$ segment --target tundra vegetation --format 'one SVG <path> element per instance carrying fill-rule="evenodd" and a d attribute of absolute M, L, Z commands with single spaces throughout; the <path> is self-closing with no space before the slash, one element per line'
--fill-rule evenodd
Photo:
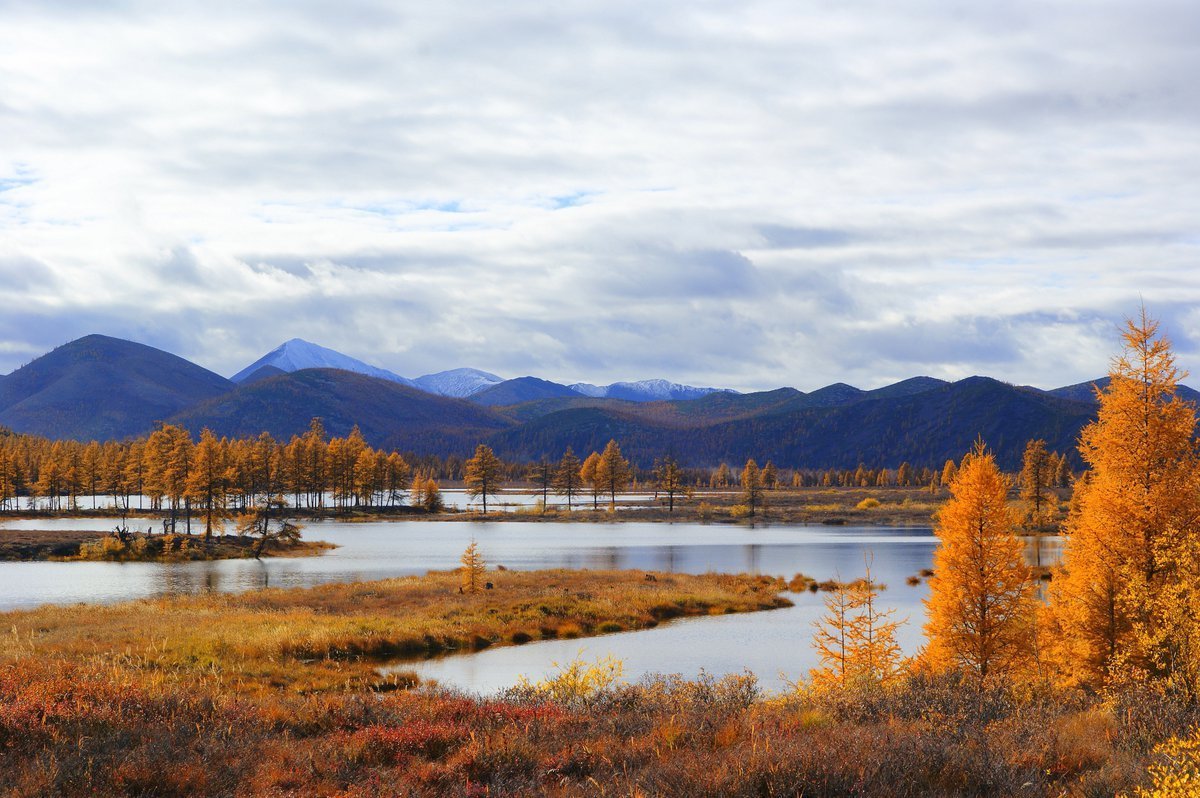
<path fill-rule="evenodd" d="M 762 694 L 751 675 L 688 680 L 666 676 L 624 685 L 616 661 L 566 663 L 558 675 L 487 699 L 434 688 L 411 689 L 413 678 L 376 671 L 381 659 L 642 627 L 679 615 L 733 612 L 778 606 L 782 581 L 765 577 L 587 572 L 494 573 L 494 590 L 472 590 L 478 550 L 464 552 L 462 572 L 378 583 L 138 602 L 107 607 L 57 607 L 4 615 L 11 641 L 0 653 L 0 787 L 13 795 L 365 795 L 1195 796 L 1200 774 L 1200 488 L 1195 408 L 1176 397 L 1180 373 L 1168 343 L 1145 313 L 1128 323 L 1094 422 L 1083 433 L 1079 450 L 1087 470 L 1077 481 L 1065 525 L 1065 554 L 1042 599 L 1015 537 L 1023 526 L 1042 526 L 1041 474 L 1058 473 L 1036 444 L 1028 448 L 1020 500 L 983 441 L 938 471 L 938 489 L 950 493 L 934 519 L 941 542 L 930 579 L 925 647 L 905 660 L 894 643 L 899 623 L 878 602 L 880 586 L 870 579 L 831 586 L 813 639 L 823 664 L 785 694 Z M 594 452 L 580 468 L 584 486 L 613 503 L 613 462 Z"/>

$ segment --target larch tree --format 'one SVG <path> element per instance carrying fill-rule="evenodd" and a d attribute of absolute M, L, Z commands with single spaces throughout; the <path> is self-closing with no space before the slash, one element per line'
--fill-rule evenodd
<path fill-rule="evenodd" d="M 583 485 L 583 480 L 581 476 L 581 462 L 568 446 L 554 472 L 553 485 L 554 489 L 557 494 L 566 498 L 569 512 L 572 508 L 572 503 L 574 496 L 578 495 Z"/>
<path fill-rule="evenodd" d="M 941 485 L 948 488 L 953 481 L 957 473 L 957 464 L 951 459 L 947 459 L 942 470 L 940 477 L 940 481 Z"/>
<path fill-rule="evenodd" d="M 778 487 L 779 481 L 778 470 L 772 461 L 768 461 L 763 467 L 761 472 L 762 482 L 765 489 L 770 490 L 774 490 Z"/>
<path fill-rule="evenodd" d="M 1047 614 L 1054 663 L 1065 679 L 1095 685 L 1160 678 L 1193 695 L 1200 692 L 1200 555 L 1200 504 L 1195 407 L 1178 396 L 1177 387 L 1185 374 L 1177 368 L 1170 343 L 1143 310 L 1139 318 L 1125 323 L 1123 352 L 1112 361 L 1107 388 L 1098 392 L 1098 417 L 1080 434 L 1080 452 L 1087 467 L 1086 478 L 1076 481 L 1061 572 L 1052 584 Z"/>
<path fill-rule="evenodd" d="M 1045 440 L 1035 439 L 1028 442 L 1024 451 L 1022 470 L 1020 474 L 1020 495 L 1026 507 L 1026 521 L 1030 527 L 1039 528 L 1047 524 L 1052 514 L 1055 498 L 1051 490 L 1057 477 L 1056 458 L 1047 450 Z"/>
<path fill-rule="evenodd" d="M 629 462 L 622 456 L 619 446 L 615 440 L 610 440 L 601 454 L 596 466 L 596 481 L 600 488 L 600 492 L 608 494 L 610 499 L 610 509 L 615 510 L 615 497 L 617 493 L 625 490 L 628 486 L 632 477 L 632 472 Z"/>
<path fill-rule="evenodd" d="M 461 572 L 461 587 L 460 592 L 475 593 L 482 591 L 484 586 L 486 567 L 486 563 L 475 540 L 472 540 L 461 556 L 460 561 L 462 565 Z"/>
<path fill-rule="evenodd" d="M 584 460 L 580 470 L 580 476 L 583 483 L 589 487 L 593 501 L 593 510 L 598 510 L 598 497 L 602 491 L 602 487 L 598 479 L 598 472 L 600 460 L 600 454 L 594 451 Z"/>
<path fill-rule="evenodd" d="M 929 581 L 926 663 L 935 671 L 960 670 L 981 681 L 991 676 L 1010 677 L 1025 671 L 1032 663 L 1036 602 L 1030 570 L 1024 561 L 1022 541 L 1014 534 L 1019 519 L 1006 503 L 1010 482 L 998 469 L 993 456 L 980 440 L 964 458 L 950 486 L 951 497 L 938 512 L 935 529 L 941 543 L 934 555 L 934 575 Z"/>
<path fill-rule="evenodd" d="M 755 515 L 756 509 L 762 505 L 764 490 L 760 471 L 755 460 L 751 458 L 747 460 L 741 475 L 741 483 L 742 491 L 741 496 L 742 502 L 746 507 L 750 516 Z"/>
<path fill-rule="evenodd" d="M 673 457 L 668 456 L 656 465 L 654 472 L 656 489 L 667 496 L 668 511 L 673 513 L 676 497 L 684 491 L 682 480 L 682 473 L 677 463 Z"/>
<path fill-rule="evenodd" d="M 528 477 L 541 494 L 541 514 L 545 514 L 548 504 L 548 495 L 554 484 L 555 467 L 544 457 L 531 466 L 528 472 Z"/>
<path fill-rule="evenodd" d="M 858 676 L 874 683 L 888 682 L 895 678 L 899 672 L 903 656 L 896 638 L 897 629 L 906 621 L 895 619 L 895 609 L 882 609 L 879 605 L 879 592 L 868 565 L 864 579 L 854 582 L 849 588 L 858 610 L 850 629 L 851 670 Z"/>
<path fill-rule="evenodd" d="M 502 464 L 491 448 L 484 444 L 478 444 L 474 455 L 464 463 L 464 478 L 467 494 L 473 498 L 482 496 L 483 514 L 487 514 L 487 498 L 489 494 L 495 495 L 499 490 L 501 483 Z"/>
<path fill-rule="evenodd" d="M 830 685 L 843 686 L 851 679 L 850 635 L 854 617 L 859 609 L 850 591 L 842 586 L 827 593 L 824 597 L 825 614 L 814 622 L 813 646 L 816 651 L 820 665 L 809 673 L 814 684 L 821 686 Z"/>
<path fill-rule="evenodd" d="M 226 480 L 227 467 L 220 442 L 209 428 L 204 428 L 201 433 L 200 441 L 195 448 L 190 469 L 188 475 L 186 489 L 189 500 L 195 503 L 204 514 L 205 522 L 204 542 L 210 544 L 214 527 L 221 527 L 225 517 L 225 505 L 227 489 Z"/>
<path fill-rule="evenodd" d="M 878 604 L 878 585 L 874 584 L 868 564 L 865 577 L 848 585 L 840 585 L 824 597 L 825 615 L 815 621 L 813 643 L 821 665 L 809 673 L 813 683 L 819 686 L 845 686 L 852 683 L 885 683 L 898 676 L 903 658 L 896 636 L 897 630 L 905 621 L 894 619 L 895 609 L 881 609 Z"/>

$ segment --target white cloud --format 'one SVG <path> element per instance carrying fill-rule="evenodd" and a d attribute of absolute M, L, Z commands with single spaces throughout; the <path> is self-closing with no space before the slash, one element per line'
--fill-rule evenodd
<path fill-rule="evenodd" d="M 551 6 L 534 2 L 415 4 L 373 2 L 73 3 L 0 2 L 0 274 L 11 311 L 0 315 L 0 373 L 71 337 L 93 331 L 137 337 L 229 374 L 284 339 L 300 335 L 409 375 L 461 365 L 596 383 L 652 376 L 744 388 L 851 382 L 868 387 L 921 372 L 950 378 L 980 372 L 1048 387 L 1094 376 L 1105 367 L 1120 316 L 1143 299 L 1166 316 L 1186 361 L 1200 352 L 1191 305 L 1199 299 L 1200 53 L 1192 38 L 1200 11 L 1181 2 L 840 3 L 596 2 Z"/>

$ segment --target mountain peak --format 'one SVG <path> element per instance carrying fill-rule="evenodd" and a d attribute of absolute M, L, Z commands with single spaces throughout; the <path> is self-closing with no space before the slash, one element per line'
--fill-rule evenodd
<path fill-rule="evenodd" d="M 241 384 L 249 380 L 268 366 L 288 373 L 311 368 L 334 368 L 380 378 L 414 387 L 413 382 L 390 371 L 374 366 L 342 353 L 299 338 L 291 338 L 233 376 L 231 381 Z"/>
<path fill-rule="evenodd" d="M 457 398 L 465 398 L 505 381 L 501 377 L 488 372 L 472 368 L 457 368 L 418 377 L 414 382 L 417 387 L 435 394 Z"/>

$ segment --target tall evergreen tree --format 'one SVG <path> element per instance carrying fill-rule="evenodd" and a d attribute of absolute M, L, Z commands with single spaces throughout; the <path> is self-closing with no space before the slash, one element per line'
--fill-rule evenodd
<path fill-rule="evenodd" d="M 583 484 L 581 473 L 582 464 L 569 446 L 555 469 L 553 485 L 556 493 L 566 498 L 569 512 L 571 510 L 573 497 L 579 493 Z"/>
<path fill-rule="evenodd" d="M 1109 387 L 1099 393 L 1098 417 L 1081 433 L 1080 452 L 1088 468 L 1085 479 L 1076 481 L 1061 572 L 1051 584 L 1048 614 L 1054 660 L 1065 680 L 1097 685 L 1150 678 L 1163 679 L 1192 694 L 1200 693 L 1200 546 L 1200 491 L 1194 406 L 1178 397 L 1177 386 L 1185 374 L 1177 368 L 1170 344 L 1143 310 L 1139 319 L 1126 321 L 1123 352 L 1111 363 Z"/>
<path fill-rule="evenodd" d="M 464 466 L 464 479 L 468 495 L 472 497 L 482 497 L 483 507 L 483 513 L 487 514 L 487 498 L 489 494 L 495 495 L 499 490 L 501 483 L 502 465 L 491 448 L 484 444 L 478 444 L 474 456 L 468 459 Z"/>
<path fill-rule="evenodd" d="M 1023 557 L 1023 544 L 1015 533 L 1017 517 L 1007 504 L 1009 481 L 1003 476 L 981 440 L 964 459 L 950 486 L 951 497 L 938 512 L 935 530 L 941 542 L 934 556 L 934 575 L 929 582 L 926 662 L 935 670 L 962 670 L 981 681 L 993 675 L 1010 677 L 1026 670 L 1031 664 L 1035 617 L 1034 585 Z"/>

